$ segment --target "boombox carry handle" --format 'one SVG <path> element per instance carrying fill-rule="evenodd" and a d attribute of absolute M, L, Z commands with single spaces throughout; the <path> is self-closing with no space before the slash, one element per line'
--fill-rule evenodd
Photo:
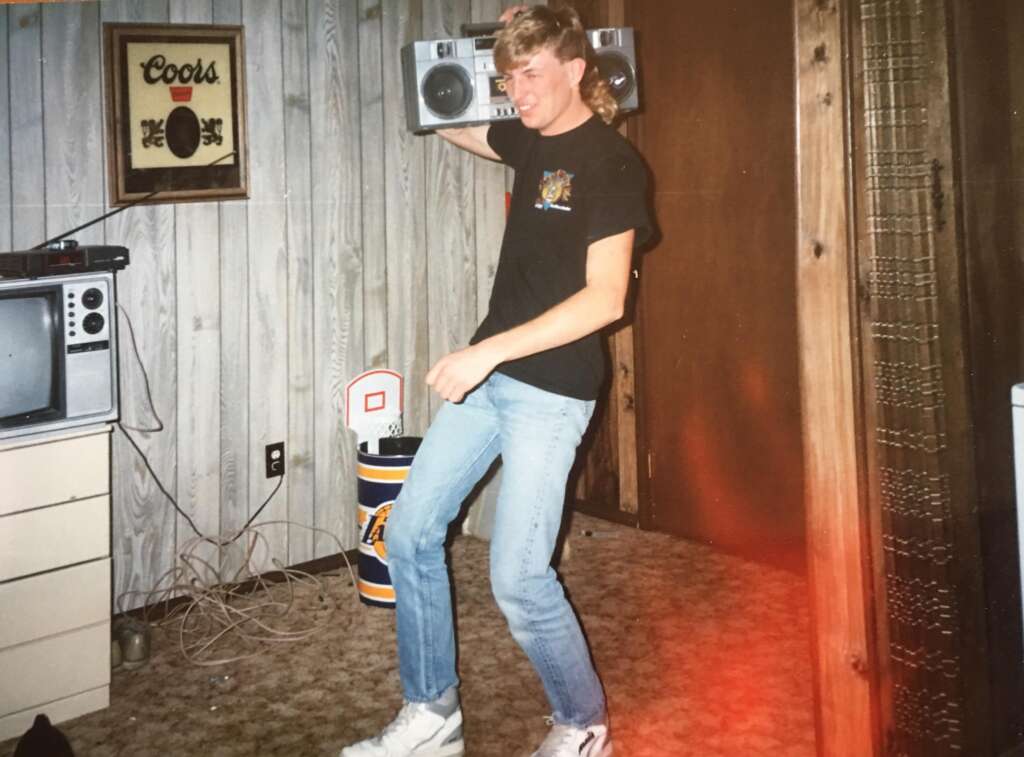
<path fill-rule="evenodd" d="M 504 24 L 500 22 L 479 22 L 475 23 L 465 23 L 461 25 L 461 34 L 463 38 L 486 36 L 491 36 L 504 28 Z"/>

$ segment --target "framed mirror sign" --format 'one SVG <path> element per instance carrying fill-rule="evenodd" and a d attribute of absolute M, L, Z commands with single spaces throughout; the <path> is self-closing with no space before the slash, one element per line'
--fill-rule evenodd
<path fill-rule="evenodd" d="M 104 27 L 106 78 L 106 110 L 110 199 L 112 206 L 135 202 L 173 202 L 248 198 L 248 167 L 243 26 L 227 26 L 106 23 Z"/>

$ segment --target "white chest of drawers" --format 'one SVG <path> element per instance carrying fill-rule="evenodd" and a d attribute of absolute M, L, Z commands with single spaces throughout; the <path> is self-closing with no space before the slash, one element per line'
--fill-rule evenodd
<path fill-rule="evenodd" d="M 54 724 L 109 705 L 111 592 L 110 555 L 110 426 L 101 426 L 57 434 L 14 439 L 0 443 L 0 741 L 23 734 L 37 714 L 44 711 Z"/>

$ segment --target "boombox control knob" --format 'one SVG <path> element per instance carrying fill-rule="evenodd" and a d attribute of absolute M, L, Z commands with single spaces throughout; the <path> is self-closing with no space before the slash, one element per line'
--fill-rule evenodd
<path fill-rule="evenodd" d="M 89 313 L 84 319 L 82 323 L 82 327 L 85 332 L 89 334 L 95 334 L 100 332 L 104 328 L 105 320 L 102 315 L 95 313 Z"/>
<path fill-rule="evenodd" d="M 99 288 L 90 288 L 83 293 L 81 300 L 82 304 L 87 308 L 91 310 L 98 308 L 103 302 L 103 294 Z"/>

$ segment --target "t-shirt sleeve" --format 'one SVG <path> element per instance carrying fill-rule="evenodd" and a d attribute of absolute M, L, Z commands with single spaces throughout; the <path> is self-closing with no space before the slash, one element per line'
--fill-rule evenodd
<path fill-rule="evenodd" d="M 493 122 L 487 132 L 487 140 L 489 145 L 498 155 L 504 163 L 514 168 L 518 167 L 524 159 L 525 151 L 531 131 L 524 127 L 518 119 Z"/>
<path fill-rule="evenodd" d="M 653 224 L 648 201 L 648 180 L 647 169 L 640 158 L 631 153 L 617 153 L 603 159 L 597 169 L 587 205 L 587 244 L 635 228 L 634 246 L 639 247 L 652 236 Z"/>

